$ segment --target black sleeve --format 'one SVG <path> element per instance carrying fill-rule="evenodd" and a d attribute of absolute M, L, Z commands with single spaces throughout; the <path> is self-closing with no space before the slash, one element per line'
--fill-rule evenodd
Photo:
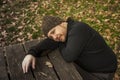
<path fill-rule="evenodd" d="M 81 27 L 82 26 L 84 25 L 81 25 L 79 26 L 80 25 L 76 25 L 78 26 L 80 27 L 76 27 L 70 31 L 68 35 L 68 39 L 66 45 L 62 50 L 61 48 L 61 53 L 63 57 L 67 62 L 71 62 L 77 60 L 75 59 L 79 59 L 78 58 L 82 52 L 84 48 L 86 43 L 87 43 L 87 41 L 89 38 L 89 31 L 88 31 L 85 29 Z M 85 24 L 84 27 L 85 26 L 86 26 Z"/>
<path fill-rule="evenodd" d="M 30 54 L 36 57 L 40 57 L 44 51 L 49 50 L 54 50 L 55 49 L 59 46 L 59 42 L 57 42 L 51 39 L 47 38 L 45 39 L 39 43 L 35 46 L 33 46 L 29 49 L 28 54 Z"/>

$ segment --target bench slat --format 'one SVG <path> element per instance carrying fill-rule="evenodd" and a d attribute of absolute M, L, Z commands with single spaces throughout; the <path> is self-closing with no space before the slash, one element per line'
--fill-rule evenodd
<path fill-rule="evenodd" d="M 20 44 L 14 44 L 16 45 L 7 46 L 6 49 L 6 54 L 8 65 L 9 70 L 10 74 L 10 76 L 11 80 L 35 80 L 33 77 L 32 73 L 30 72 L 26 74 L 23 73 L 22 69 L 22 65 L 21 65 L 23 58 L 25 54 L 25 52 L 23 46 Z"/>
<path fill-rule="evenodd" d="M 74 63 L 68 63 L 64 61 L 64 60 L 60 54 L 61 53 L 57 50 L 54 51 L 50 54 L 49 55 L 50 59 L 52 62 L 54 66 L 56 71 L 60 78 L 60 80 L 82 80 L 82 78 L 79 74 L 77 70 L 75 68 L 73 64 Z"/>
<path fill-rule="evenodd" d="M 7 74 L 6 68 L 5 61 L 3 53 L 3 49 L 4 48 L 0 47 L 0 72 L 1 72 L 0 76 L 0 80 L 9 80 Z"/>
<path fill-rule="evenodd" d="M 50 61 L 47 56 L 41 57 L 40 58 L 37 58 L 37 60 L 36 60 L 36 69 L 32 71 L 34 72 L 35 77 L 37 80 L 58 80 L 57 76 L 56 75 L 52 66 L 50 63 Z M 28 51 L 30 47 L 36 45 L 39 42 L 38 40 L 34 40 L 34 41 L 27 42 L 24 44 L 26 51 Z M 51 65 L 51 66 L 50 66 Z"/>

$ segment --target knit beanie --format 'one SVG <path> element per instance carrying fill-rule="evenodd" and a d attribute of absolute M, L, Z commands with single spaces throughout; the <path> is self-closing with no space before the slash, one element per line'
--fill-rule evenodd
<path fill-rule="evenodd" d="M 42 26 L 41 27 L 44 35 L 47 36 L 48 33 L 51 29 L 60 24 L 63 22 L 64 22 L 64 20 L 58 17 L 52 16 L 44 16 L 42 22 Z"/>

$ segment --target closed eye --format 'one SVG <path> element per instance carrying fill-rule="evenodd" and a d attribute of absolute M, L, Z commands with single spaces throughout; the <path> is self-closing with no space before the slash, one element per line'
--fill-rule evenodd
<path fill-rule="evenodd" d="M 55 33 L 55 29 L 53 29 L 50 33 L 50 34 L 54 34 Z"/>
<path fill-rule="evenodd" d="M 52 35 L 54 35 L 55 31 L 55 29 L 54 29 L 52 30 L 51 30 L 48 37 L 51 39 L 53 39 Z"/>

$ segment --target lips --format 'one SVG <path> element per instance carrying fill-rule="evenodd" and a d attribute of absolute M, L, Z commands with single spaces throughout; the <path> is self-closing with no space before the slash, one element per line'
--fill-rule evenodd
<path fill-rule="evenodd" d="M 61 41 L 61 37 L 59 37 L 59 41 Z"/>
<path fill-rule="evenodd" d="M 57 40 L 60 41 L 60 37 L 57 37 Z"/>
<path fill-rule="evenodd" d="M 59 36 L 61 35 L 57 36 L 57 40 L 60 41 L 61 41 L 61 36 Z"/>

